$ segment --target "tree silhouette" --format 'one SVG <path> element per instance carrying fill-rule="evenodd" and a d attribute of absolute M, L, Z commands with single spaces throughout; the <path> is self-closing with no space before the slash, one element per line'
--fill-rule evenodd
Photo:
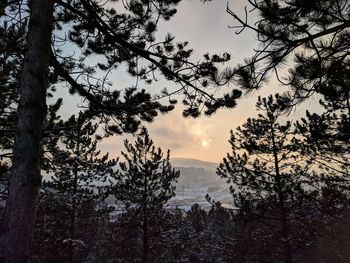
<path fill-rule="evenodd" d="M 292 106 L 314 95 L 322 95 L 321 105 L 324 112 L 320 113 L 307 112 L 307 116 L 297 123 L 297 128 L 304 137 L 304 149 L 302 154 L 307 158 L 311 159 L 321 172 L 323 178 L 334 192 L 341 191 L 345 196 L 348 190 L 349 160 L 349 80 L 348 76 L 349 68 L 349 55 L 347 51 L 349 47 L 349 12 L 350 2 L 346 0 L 324 1 L 290 1 L 278 0 L 274 1 L 248 0 L 245 11 L 245 17 L 238 16 L 236 12 L 228 6 L 227 11 L 236 21 L 235 27 L 237 35 L 246 30 L 253 32 L 258 38 L 259 47 L 251 58 L 239 65 L 228 73 L 227 79 L 236 81 L 243 89 L 250 91 L 259 88 L 273 74 L 281 85 L 290 87 L 292 91 L 285 94 L 287 106 Z M 249 21 L 250 13 L 257 14 L 257 19 L 254 24 Z M 284 69 L 289 69 L 285 75 Z"/>
<path fill-rule="evenodd" d="M 228 6 L 227 11 L 234 19 L 237 24 L 233 27 L 238 35 L 245 30 L 249 30 L 257 36 L 259 46 L 252 58 L 239 65 L 228 73 L 227 80 L 234 79 L 243 88 L 249 91 L 259 88 L 267 79 L 270 75 L 275 74 L 280 83 L 291 87 L 293 104 L 316 93 L 326 96 L 334 90 L 329 83 L 344 82 L 340 75 L 345 73 L 349 66 L 349 57 L 347 51 L 349 34 L 348 29 L 350 25 L 348 12 L 350 4 L 348 0 L 322 1 L 292 1 L 278 0 L 274 1 L 248 0 L 245 9 L 245 17 L 241 17 Z M 282 77 L 281 71 L 283 67 L 289 68 L 289 77 Z M 257 20 L 254 24 L 249 21 L 250 13 L 256 14 Z"/>
<path fill-rule="evenodd" d="M 98 222 L 98 218 L 108 211 L 103 203 L 108 194 L 106 183 L 109 177 L 113 172 L 113 168 L 116 164 L 115 160 L 108 160 L 108 154 L 101 156 L 100 152 L 97 148 L 97 144 L 102 138 L 96 134 L 98 128 L 98 124 L 94 124 L 90 121 L 89 116 L 81 112 L 78 116 L 72 116 L 64 123 L 65 129 L 64 135 L 60 139 L 60 147 L 53 151 L 53 164 L 50 169 L 53 173 L 51 178 L 43 182 L 42 192 L 39 201 L 38 219 L 36 224 L 33 247 L 38 256 L 48 260 L 67 260 L 67 262 L 75 262 L 85 254 L 80 251 L 87 252 L 94 240 L 94 234 L 97 230 L 96 222 Z"/>
<path fill-rule="evenodd" d="M 175 188 L 174 184 L 179 176 L 179 172 L 172 168 L 170 161 L 170 151 L 165 156 L 160 148 L 156 148 L 146 129 L 143 129 L 141 134 L 137 138 L 134 144 L 130 143 L 127 139 L 124 143 L 127 153 L 122 152 L 122 156 L 125 158 L 125 162 L 120 163 L 120 170 L 114 176 L 115 182 L 113 187 L 115 196 L 117 200 L 123 202 L 127 207 L 134 207 L 137 212 L 135 216 L 137 221 L 141 222 L 142 234 L 142 262 L 147 263 L 149 260 L 151 229 L 158 225 L 155 223 L 160 221 L 164 213 L 162 210 L 163 205 L 171 198 L 175 195 Z"/>
<path fill-rule="evenodd" d="M 311 163 L 300 152 L 300 136 L 295 135 L 291 122 L 287 121 L 282 125 L 279 120 L 284 109 L 284 104 L 279 103 L 280 98 L 277 94 L 276 97 L 259 98 L 257 104 L 259 113 L 257 118 L 250 118 L 235 132 L 231 132 L 230 142 L 233 152 L 226 157 L 217 169 L 217 173 L 231 184 L 230 188 L 235 204 L 239 210 L 239 215 L 245 220 L 251 221 L 258 220 L 266 227 L 258 226 L 257 236 L 265 236 L 263 229 L 267 227 L 271 232 L 268 240 L 260 242 L 270 242 L 269 252 L 274 254 L 272 258 L 288 262 L 293 262 L 293 253 L 299 248 L 309 241 L 309 230 L 314 229 L 310 224 L 317 208 L 319 195 L 317 188 L 322 185 Z"/>
<path fill-rule="evenodd" d="M 53 13 L 53 1 L 35 1 L 31 3 L 31 13 L 29 25 L 26 38 L 27 39 L 25 57 L 21 73 L 20 95 L 17 127 L 13 161 L 12 176 L 10 176 L 9 191 L 2 230 L 1 243 L 1 254 L 8 262 L 12 261 L 25 262 L 28 254 L 30 238 L 34 222 L 35 208 L 39 190 L 40 182 L 40 167 L 41 149 L 40 145 L 41 141 L 43 125 L 46 111 L 46 92 L 48 81 L 48 69 L 50 53 L 52 21 Z"/>
<path fill-rule="evenodd" d="M 167 112 L 172 109 L 175 102 L 174 95 L 183 94 L 186 108 L 184 112 L 185 116 L 199 116 L 203 105 L 208 115 L 220 107 L 234 107 L 236 98 L 240 96 L 240 91 L 234 91 L 221 98 L 207 92 L 206 87 L 217 82 L 218 71 L 216 64 L 224 62 L 230 58 L 229 54 L 217 55 L 205 55 L 202 62 L 190 62 L 191 50 L 186 42 L 174 44 L 174 37 L 168 34 L 163 41 L 154 40 L 158 22 L 170 19 L 176 12 L 176 5 L 180 0 L 162 1 L 158 0 L 146 1 L 136 0 L 124 1 L 119 4 L 111 0 L 106 3 L 94 0 L 72 1 L 29 1 L 2 1 L 0 8 L 1 27 L 19 25 L 22 29 L 19 41 L 26 39 L 26 48 L 18 51 L 24 59 L 21 73 L 17 128 L 13 167 L 2 233 L 2 254 L 6 260 L 26 261 L 40 183 L 40 148 L 46 109 L 46 98 L 49 83 L 55 83 L 68 90 L 81 96 L 85 101 L 84 106 L 88 107 L 92 115 L 104 124 L 107 133 L 135 132 L 143 121 L 151 121 L 161 112 Z M 111 86 L 107 76 L 120 65 L 126 65 L 131 76 L 145 84 L 151 84 L 158 75 L 177 84 L 178 89 L 171 91 L 165 90 L 155 98 L 169 97 L 169 104 L 163 105 L 138 85 L 121 90 Z M 73 53 L 62 50 L 67 46 Z M 98 60 L 95 64 L 92 56 Z"/>

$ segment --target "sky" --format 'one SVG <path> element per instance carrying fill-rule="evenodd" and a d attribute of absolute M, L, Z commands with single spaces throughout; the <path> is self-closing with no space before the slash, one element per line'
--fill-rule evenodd
<path fill-rule="evenodd" d="M 256 115 L 255 104 L 258 96 L 267 96 L 272 93 L 286 91 L 273 80 L 262 89 L 250 95 L 238 100 L 238 106 L 231 110 L 220 110 L 215 114 L 209 117 L 204 116 L 196 119 L 182 117 L 182 108 L 179 103 L 176 109 L 170 113 L 157 117 L 153 123 L 146 125 L 152 138 L 157 146 L 161 147 L 165 151 L 170 148 L 172 157 L 194 158 L 205 161 L 220 162 L 231 149 L 228 141 L 231 129 L 235 129 L 248 118 Z M 236 23 L 226 11 L 226 5 L 229 4 L 230 8 L 240 14 L 244 11 L 243 1 L 231 0 L 227 1 L 217 0 L 203 4 L 198 0 L 183 0 L 178 6 L 176 15 L 169 22 L 160 22 L 157 35 L 161 40 L 169 32 L 176 37 L 176 41 L 189 41 L 189 46 L 194 49 L 194 60 L 198 59 L 205 53 L 219 53 L 228 52 L 232 55 L 231 65 L 242 62 L 244 58 L 249 57 L 254 54 L 253 49 L 257 47 L 257 42 L 254 35 L 246 31 L 239 35 L 235 35 L 235 29 L 229 28 Z M 120 151 L 124 149 L 122 141 L 126 138 L 133 140 L 131 135 L 123 135 L 121 136 L 114 136 L 103 141 L 100 146 L 102 150 L 110 152 L 110 157 L 116 157 L 120 155 Z M 133 81 L 122 69 L 111 76 L 111 81 L 119 86 L 128 87 L 133 86 Z M 295 109 L 288 117 L 293 120 L 297 119 L 304 114 L 306 108 L 313 108 L 316 102 L 310 101 Z M 147 90 L 158 89 L 165 87 L 171 88 L 175 85 L 161 80 L 151 86 L 146 86 Z M 226 92 L 233 88 L 233 84 L 221 88 Z M 68 104 L 74 104 L 74 98 L 68 98 Z"/>

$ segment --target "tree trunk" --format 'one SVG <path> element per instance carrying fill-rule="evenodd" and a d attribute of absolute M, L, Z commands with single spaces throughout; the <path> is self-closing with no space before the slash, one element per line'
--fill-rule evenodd
<path fill-rule="evenodd" d="M 73 263 L 74 261 L 74 245 L 73 240 L 75 240 L 75 231 L 76 211 L 76 201 L 78 174 L 78 170 L 79 169 L 75 168 L 74 173 L 73 189 L 72 208 L 70 218 L 70 243 L 69 250 L 68 261 L 69 263 Z"/>
<path fill-rule="evenodd" d="M 272 123 L 271 125 L 271 140 L 273 145 L 273 149 L 274 163 L 276 176 L 277 192 L 279 204 L 280 213 L 281 233 L 283 240 L 282 239 L 284 249 L 285 259 L 285 263 L 291 263 L 292 261 L 292 251 L 289 239 L 289 229 L 287 219 L 285 204 L 285 197 L 283 187 L 281 181 L 281 177 L 279 165 L 278 154 L 278 150 L 276 144 L 275 137 L 275 133 L 274 128 Z"/>
<path fill-rule="evenodd" d="M 143 197 L 143 226 L 142 224 L 143 232 L 143 240 L 142 259 L 142 263 L 148 263 L 148 179 L 148 174 L 147 171 L 144 175 L 144 187 L 143 192 L 144 190 Z M 146 162 L 146 154 L 145 156 L 145 164 Z"/>
<path fill-rule="evenodd" d="M 31 10 L 25 55 L 22 71 L 20 89 L 20 98 L 18 112 L 18 121 L 16 133 L 16 141 L 14 150 L 13 169 L 9 184 L 9 192 L 3 225 L 1 241 L 2 255 L 5 262 L 26 262 L 29 256 L 30 239 L 34 222 L 37 199 L 41 182 L 40 168 L 41 150 L 41 142 L 43 122 L 46 114 L 46 92 L 48 84 L 48 69 L 51 45 L 51 39 L 53 15 L 53 0 L 31 0 Z"/>
<path fill-rule="evenodd" d="M 75 230 L 76 212 L 76 208 L 77 204 L 76 203 L 76 199 L 78 184 L 78 172 L 79 170 L 77 162 L 80 157 L 80 128 L 82 125 L 79 120 L 80 120 L 78 116 L 77 130 L 76 132 L 77 138 L 76 136 L 77 141 L 76 152 L 77 156 L 77 160 L 75 161 L 73 185 L 72 209 L 71 213 L 70 224 L 70 237 L 71 241 L 69 249 L 68 261 L 69 263 L 73 263 L 74 261 L 74 246 L 73 241 L 75 238 Z"/>
<path fill-rule="evenodd" d="M 142 263 L 148 263 L 148 220 L 147 207 L 143 212 L 143 244 L 142 259 Z"/>

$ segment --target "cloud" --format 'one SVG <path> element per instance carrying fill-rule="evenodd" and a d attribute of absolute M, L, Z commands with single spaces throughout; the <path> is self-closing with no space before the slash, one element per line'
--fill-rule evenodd
<path fill-rule="evenodd" d="M 182 149 L 188 147 L 188 145 L 193 144 L 196 139 L 195 135 L 176 129 L 171 128 L 164 126 L 162 127 L 150 128 L 150 132 L 152 136 L 152 137 L 156 138 L 157 143 L 161 141 L 169 143 L 167 143 L 172 150 L 177 150 Z"/>
<path fill-rule="evenodd" d="M 228 141 L 229 137 L 229 131 L 244 123 L 247 118 L 256 116 L 255 104 L 258 95 L 267 96 L 271 93 L 284 92 L 276 81 L 270 81 L 266 87 L 249 96 L 239 99 L 237 108 L 230 110 L 222 110 L 210 117 L 201 117 L 197 119 L 184 119 L 181 114 L 182 108 L 179 104 L 173 112 L 158 116 L 153 123 L 146 125 L 152 138 L 157 146 L 161 147 L 165 151 L 170 148 L 172 157 L 186 157 L 209 161 L 220 162 L 227 152 L 231 151 Z M 191 1 L 183 0 L 178 7 L 178 13 L 168 22 L 161 23 L 157 35 L 161 40 L 168 31 L 176 36 L 176 41 L 189 41 L 189 46 L 194 49 L 195 60 L 201 58 L 203 54 L 208 52 L 213 53 L 227 51 L 233 55 L 229 65 L 233 66 L 238 62 L 242 62 L 243 58 L 250 57 L 257 43 L 252 33 L 247 30 L 239 36 L 235 35 L 235 30 L 227 27 L 235 24 L 235 20 L 226 13 L 226 1 L 213 1 L 207 4 L 202 4 L 198 1 Z M 123 139 L 128 138 L 133 141 L 133 137 L 127 134 L 122 136 L 114 136 L 104 141 L 101 147 L 104 151 L 109 151 L 111 156 L 118 156 L 124 148 Z M 134 84 L 134 80 L 127 76 L 123 67 L 111 77 L 117 86 L 122 88 Z M 159 78 L 158 82 L 154 82 L 151 86 L 140 86 L 155 94 L 164 87 L 168 87 L 170 91 L 175 88 L 175 84 Z M 230 7 L 244 16 L 244 1 L 229 0 Z M 305 108 L 313 109 L 314 105 L 307 105 L 303 108 L 298 107 L 297 117 L 303 115 Z M 233 84 L 221 88 L 221 91 L 229 92 L 233 88 Z M 254 23 L 254 17 L 250 16 L 250 22 Z M 203 141 L 208 143 L 207 147 L 202 146 Z"/>

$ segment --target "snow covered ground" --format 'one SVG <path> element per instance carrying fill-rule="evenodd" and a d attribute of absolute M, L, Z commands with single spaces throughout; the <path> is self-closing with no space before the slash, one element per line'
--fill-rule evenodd
<path fill-rule="evenodd" d="M 176 196 L 173 198 L 166 204 L 165 209 L 172 210 L 177 208 L 186 211 L 190 210 L 191 206 L 195 204 L 200 205 L 203 209 L 208 210 L 210 209 L 211 205 L 206 199 L 206 195 L 208 195 L 215 201 L 220 201 L 225 207 L 233 207 L 233 201 L 232 196 L 229 191 L 229 186 L 226 181 L 220 178 L 215 172 L 218 165 L 215 163 L 201 161 L 199 160 L 183 158 L 176 158 L 171 161 L 175 169 L 180 170 L 180 177 L 176 185 Z M 110 215 L 113 217 L 117 217 L 121 212 L 122 214 L 124 210 L 121 204 L 115 204 L 115 199 L 111 196 L 107 201 L 108 204 L 115 206 L 115 211 Z"/>
<path fill-rule="evenodd" d="M 168 205 L 173 206 L 184 207 L 184 210 L 192 205 L 196 203 L 204 207 L 211 207 L 205 197 L 208 194 L 214 201 L 219 201 L 223 204 L 228 205 L 232 205 L 232 196 L 229 192 L 229 186 L 226 181 L 220 178 L 215 172 L 218 165 L 215 163 L 201 161 L 199 160 L 183 158 L 176 158 L 172 160 L 175 169 L 180 170 L 180 177 L 176 185 L 176 196 L 169 201 Z"/>

